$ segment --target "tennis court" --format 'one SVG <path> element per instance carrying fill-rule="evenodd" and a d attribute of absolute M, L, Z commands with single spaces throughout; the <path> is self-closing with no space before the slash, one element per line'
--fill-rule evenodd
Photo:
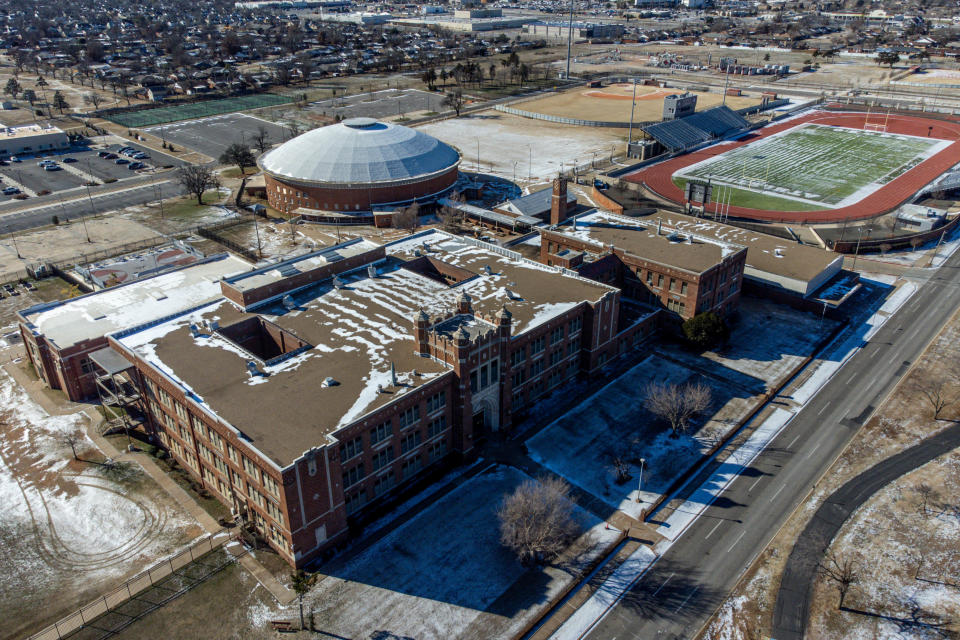
<path fill-rule="evenodd" d="M 147 127 L 169 122 L 201 118 L 228 113 L 270 107 L 293 102 L 296 97 L 265 93 L 220 99 L 208 100 L 185 104 L 156 107 L 142 110 L 104 115 L 105 118 L 122 126 L 133 128 Z"/>

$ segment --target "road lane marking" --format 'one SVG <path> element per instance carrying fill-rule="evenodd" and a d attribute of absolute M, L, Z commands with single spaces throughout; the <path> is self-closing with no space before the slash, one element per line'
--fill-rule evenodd
<path fill-rule="evenodd" d="M 723 522 L 723 520 L 718 520 L 714 527 L 711 530 L 705 537 L 705 540 L 709 538 Z"/>
<path fill-rule="evenodd" d="M 827 401 L 821 409 L 817 414 L 819 416 L 828 408 L 831 403 L 831 401 Z"/>
<path fill-rule="evenodd" d="M 769 500 L 771 502 L 775 499 L 777 495 L 781 492 L 786 485 L 782 484 L 778 490 L 775 493 Z"/>
<path fill-rule="evenodd" d="M 791 448 L 796 441 L 801 437 L 802 433 L 798 433 L 793 439 L 787 446 L 787 448 Z"/>
<path fill-rule="evenodd" d="M 675 572 L 673 572 L 664 581 L 653 593 L 652 595 L 655 596 L 669 581 L 675 574 Z"/>
<path fill-rule="evenodd" d="M 675 614 L 680 610 L 699 589 L 699 584 L 680 604 L 674 611 Z"/>
<path fill-rule="evenodd" d="M 804 457 L 809 457 L 818 449 L 822 442 L 818 442 L 815 447 L 808 452 Z"/>
<path fill-rule="evenodd" d="M 759 476 L 755 481 L 750 487 L 748 490 L 748 493 L 752 491 L 754 487 L 758 484 L 763 477 L 764 476 Z"/>
<path fill-rule="evenodd" d="M 743 530 L 738 536 L 728 549 L 728 553 L 732 550 L 735 545 L 740 541 L 745 534 L 746 530 Z"/>

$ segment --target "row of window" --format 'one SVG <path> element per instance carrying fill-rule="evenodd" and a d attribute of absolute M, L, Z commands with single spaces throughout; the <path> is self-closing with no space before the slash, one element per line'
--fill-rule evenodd
<path fill-rule="evenodd" d="M 499 363 L 498 359 L 494 359 L 487 363 L 481 365 L 480 369 L 472 371 L 470 375 L 470 384 L 471 392 L 475 393 L 490 386 L 498 382 L 499 378 Z"/>
<path fill-rule="evenodd" d="M 345 509 L 348 515 L 353 514 L 369 502 L 370 498 L 367 489 L 363 488 L 347 492 L 348 486 L 345 482 Z M 423 469 L 423 456 L 416 455 L 404 460 L 401 469 L 401 481 L 407 481 Z M 388 473 L 378 476 L 372 487 L 374 497 L 378 497 L 389 491 L 396 486 L 397 481 L 394 473 Z M 440 440 L 427 447 L 426 455 L 430 464 L 443 458 L 448 452 L 446 440 Z M 362 468 L 362 463 L 358 467 Z"/>
<path fill-rule="evenodd" d="M 369 430 L 370 445 L 374 446 L 392 437 L 393 433 L 393 427 L 392 420 L 387 420 Z M 340 459 L 343 463 L 363 453 L 363 444 L 362 435 L 340 445 Z M 420 422 L 421 418 L 419 403 L 407 409 L 398 416 L 398 426 L 401 431 L 409 428 Z M 446 391 L 444 390 L 428 397 L 426 401 L 427 413 L 429 415 L 446 408 Z"/>
<path fill-rule="evenodd" d="M 342 485 L 345 490 L 360 482 L 366 477 L 367 473 L 365 462 L 361 460 L 355 464 L 344 469 L 342 473 Z M 372 473 L 375 473 L 387 467 L 395 460 L 396 454 L 394 446 L 388 446 L 376 452 L 371 459 Z M 423 443 L 423 434 L 419 429 L 404 435 L 400 441 L 400 454 L 404 455 L 416 450 Z M 428 424 L 426 436 L 427 440 L 433 439 L 447 430 L 448 426 L 446 415 L 440 415 Z"/>

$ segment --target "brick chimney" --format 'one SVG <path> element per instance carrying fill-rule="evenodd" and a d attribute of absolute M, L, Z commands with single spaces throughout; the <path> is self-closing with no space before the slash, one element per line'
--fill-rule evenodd
<path fill-rule="evenodd" d="M 550 224 L 556 225 L 564 221 L 567 217 L 567 183 L 564 178 L 558 177 L 553 180 L 552 185 L 552 194 L 550 218 Z"/>

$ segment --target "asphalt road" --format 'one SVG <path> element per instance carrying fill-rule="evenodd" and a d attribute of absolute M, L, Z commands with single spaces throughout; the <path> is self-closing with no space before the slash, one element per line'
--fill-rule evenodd
<path fill-rule="evenodd" d="M 897 478 L 960 446 L 960 424 L 954 424 L 943 431 L 878 464 L 852 479 L 828 497 L 819 508 L 798 539 L 789 557 L 780 587 L 774 612 L 772 634 L 778 640 L 801 640 L 808 620 L 811 591 L 818 566 L 824 555 L 825 541 L 831 541 L 852 513 L 879 490 Z"/>
<path fill-rule="evenodd" d="M 936 273 L 912 272 L 918 279 L 926 279 L 911 299 L 838 371 L 832 381 L 806 404 L 774 441 L 682 535 L 631 590 L 587 636 L 592 639 L 603 640 L 687 638 L 694 636 L 725 598 L 747 568 L 851 438 L 944 325 L 958 305 L 956 294 L 960 281 L 960 253 L 955 254 Z M 791 603 L 785 610 L 797 607 Z"/>
<path fill-rule="evenodd" d="M 0 235 L 51 224 L 54 214 L 61 220 L 74 219 L 84 216 L 109 212 L 126 207 L 156 201 L 159 193 L 164 199 L 183 195 L 184 189 L 172 179 L 161 183 L 133 186 L 117 191 L 100 194 L 92 194 L 91 198 L 85 197 L 77 198 L 61 203 L 55 200 L 24 211 L 0 215 Z"/>

